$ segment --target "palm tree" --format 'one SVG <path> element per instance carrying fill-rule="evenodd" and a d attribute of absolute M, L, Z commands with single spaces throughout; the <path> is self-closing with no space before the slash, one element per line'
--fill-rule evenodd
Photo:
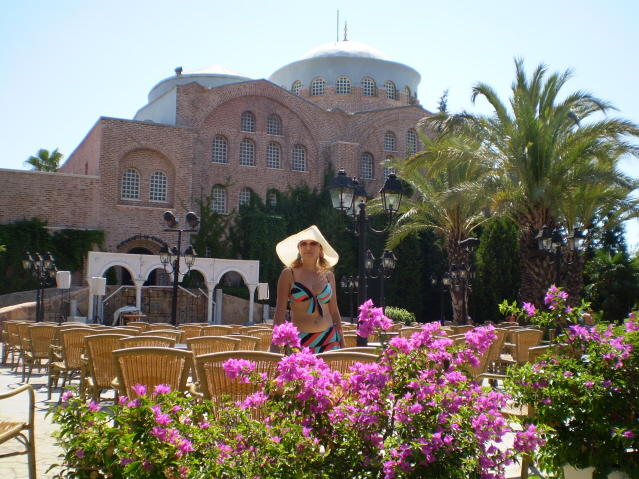
<path fill-rule="evenodd" d="M 433 140 L 424 137 L 425 148 L 408 162 L 394 161 L 398 176 L 410 185 L 413 194 L 404 200 L 399 218 L 389 234 L 387 246 L 392 249 L 408 235 L 431 229 L 439 236 L 443 248 L 447 252 L 450 265 L 469 264 L 469 251 L 460 245 L 460 242 L 472 236 L 473 231 L 486 220 L 486 196 L 477 185 L 490 170 L 488 165 L 462 155 L 449 161 L 442 165 L 433 161 L 429 167 L 421 168 L 413 168 L 416 163 L 426 164 L 443 150 L 451 147 L 449 140 L 454 142 L 455 138 L 449 139 L 442 135 Z M 463 311 L 468 311 L 468 289 L 458 285 L 451 285 L 451 297 L 454 321 L 462 324 L 467 321 L 463 316 Z"/>
<path fill-rule="evenodd" d="M 31 156 L 24 162 L 34 168 L 32 170 L 48 172 L 56 172 L 59 168 L 63 156 L 57 148 L 50 152 L 45 149 L 39 149 L 36 156 Z"/>
<path fill-rule="evenodd" d="M 540 64 L 528 79 L 521 59 L 515 59 L 516 75 L 509 104 L 505 105 L 489 85 L 480 82 L 473 87 L 472 102 L 484 97 L 494 111 L 489 115 L 463 113 L 455 115 L 440 114 L 423 119 L 421 129 L 457 137 L 464 154 L 492 164 L 492 176 L 489 183 L 493 211 L 512 217 L 520 229 L 521 300 L 539 304 L 547 287 L 553 280 L 551 260 L 548 256 L 540 254 L 535 237 L 543 226 L 571 228 L 588 226 L 591 219 L 584 214 L 568 216 L 568 212 L 579 197 L 579 191 L 598 192 L 589 197 L 592 210 L 611 201 L 609 194 L 613 191 L 627 199 L 633 182 L 619 174 L 616 168 L 617 159 L 626 154 L 638 155 L 638 149 L 627 141 L 628 137 L 639 137 L 639 129 L 631 122 L 614 118 L 595 119 L 594 115 L 607 113 L 613 109 L 611 105 L 582 91 L 561 96 L 562 88 L 571 76 L 571 71 L 547 75 L 546 67 Z M 455 151 L 443 152 L 437 157 L 441 163 L 460 154 Z M 468 145 L 479 145 L 473 153 Z M 424 166 L 422 160 L 413 167 Z"/>

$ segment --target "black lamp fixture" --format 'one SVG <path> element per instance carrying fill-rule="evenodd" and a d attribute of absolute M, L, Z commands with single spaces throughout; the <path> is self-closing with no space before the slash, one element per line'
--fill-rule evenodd
<path fill-rule="evenodd" d="M 474 237 L 470 237 L 458 242 L 458 244 L 466 254 L 468 260 L 457 263 L 453 263 L 449 265 L 449 271 L 444 274 L 442 280 L 443 286 L 449 288 L 452 295 L 454 290 L 461 290 L 461 294 L 462 298 L 461 303 L 462 307 L 461 314 L 461 318 L 455 318 L 453 319 L 466 325 L 469 321 L 468 310 L 468 293 L 471 289 L 471 283 L 475 276 L 475 270 L 471 263 L 471 253 L 479 244 L 479 239 Z"/>
<path fill-rule="evenodd" d="M 535 237 L 537 241 L 538 249 L 542 252 L 550 256 L 555 265 L 555 285 L 559 286 L 561 279 L 561 267 L 564 256 L 563 250 L 565 245 L 570 253 L 577 254 L 582 250 L 586 237 L 582 229 L 575 227 L 569 235 L 564 235 L 564 230 L 561 226 L 557 226 L 552 229 L 544 224 L 541 229 L 537 233 Z"/>
<path fill-rule="evenodd" d="M 349 314 L 351 323 L 355 322 L 354 321 L 354 306 L 353 302 L 354 298 L 358 291 L 358 277 L 351 275 L 346 275 L 341 277 L 340 283 L 340 287 L 348 294 L 349 298 Z"/>
<path fill-rule="evenodd" d="M 389 175 L 379 192 L 387 219 L 387 224 L 384 229 L 379 230 L 372 228 L 369 223 L 369 219 L 366 213 L 366 201 L 368 197 L 366 191 L 356 178 L 349 178 L 344 169 L 340 167 L 329 188 L 332 203 L 334 208 L 347 214 L 352 217 L 355 224 L 355 232 L 358 237 L 358 302 L 362 305 L 367 299 L 367 259 L 368 255 L 367 240 L 368 231 L 377 234 L 385 233 L 390 227 L 394 216 L 399 210 L 403 193 L 402 185 L 393 172 Z M 358 345 L 366 345 L 366 340 L 358 337 Z"/>
<path fill-rule="evenodd" d="M 37 280 L 36 301 L 36 322 L 41 322 L 44 318 L 44 290 L 52 281 L 55 277 L 58 270 L 55 264 L 55 260 L 49 251 L 43 255 L 37 252 L 33 254 L 27 251 L 23 256 L 22 265 L 25 270 L 31 273 L 33 277 Z"/>
<path fill-rule="evenodd" d="M 178 284 L 180 272 L 180 260 L 183 258 L 187 269 L 184 275 L 193 267 L 197 255 L 192 245 L 189 245 L 182 254 L 181 247 L 182 233 L 189 233 L 197 231 L 199 224 L 199 217 L 193 212 L 189 212 L 184 216 L 189 228 L 179 228 L 179 219 L 170 211 L 166 211 L 163 216 L 166 225 L 165 232 L 178 232 L 178 238 L 177 246 L 170 247 L 165 244 L 161 247 L 159 252 L 160 260 L 163 265 L 166 272 L 173 275 L 173 284 L 171 310 L 171 324 L 177 325 L 177 302 Z"/>
<path fill-rule="evenodd" d="M 370 250 L 367 250 L 366 255 L 365 265 L 367 276 L 374 279 L 379 278 L 380 282 L 380 307 L 385 308 L 385 291 L 384 287 L 385 279 L 389 279 L 396 266 L 397 258 L 391 250 L 384 250 L 376 266 L 376 259 Z"/>

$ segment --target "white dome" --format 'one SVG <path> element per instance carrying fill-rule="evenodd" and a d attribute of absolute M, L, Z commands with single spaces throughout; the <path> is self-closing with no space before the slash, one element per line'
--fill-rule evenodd
<path fill-rule="evenodd" d="M 355 41 L 339 41 L 321 45 L 310 50 L 301 57 L 300 60 L 327 57 L 346 57 L 369 58 L 383 60 L 389 59 L 380 51 L 366 44 Z"/>
<path fill-rule="evenodd" d="M 191 75 L 207 74 L 210 75 L 225 75 L 245 78 L 249 78 L 247 76 L 241 73 L 234 71 L 223 66 L 218 64 L 214 64 L 204 68 L 196 70 L 185 72 L 182 74 Z"/>

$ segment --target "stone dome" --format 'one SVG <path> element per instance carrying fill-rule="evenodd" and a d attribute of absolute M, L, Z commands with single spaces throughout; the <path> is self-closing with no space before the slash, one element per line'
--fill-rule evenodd
<path fill-rule="evenodd" d="M 412 95 L 416 95 L 421 76 L 416 70 L 404 64 L 390 60 L 380 51 L 364 43 L 348 40 L 324 44 L 310 50 L 299 59 L 278 69 L 270 76 L 269 80 L 285 89 L 290 90 L 295 82 L 300 82 L 304 88 L 308 88 L 312 81 L 317 78 L 323 78 L 328 85 L 335 85 L 337 78 L 341 76 L 349 77 L 354 86 L 359 86 L 363 78 L 373 78 L 378 86 L 382 86 L 387 81 L 392 81 L 398 90 L 409 89 Z"/>

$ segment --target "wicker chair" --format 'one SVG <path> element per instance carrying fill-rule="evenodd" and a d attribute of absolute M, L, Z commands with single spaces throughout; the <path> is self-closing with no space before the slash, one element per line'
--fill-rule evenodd
<path fill-rule="evenodd" d="M 357 345 L 357 334 L 351 333 L 347 333 L 345 332 L 343 336 L 344 341 L 344 345 L 346 348 L 351 347 L 356 347 Z"/>
<path fill-rule="evenodd" d="M 201 336 L 219 336 L 233 334 L 235 328 L 234 328 L 229 325 L 207 325 L 201 328 Z"/>
<path fill-rule="evenodd" d="M 414 334 L 421 331 L 423 329 L 420 327 L 414 327 L 410 326 L 412 327 L 405 327 L 401 328 L 399 332 L 399 336 L 405 338 L 409 338 Z"/>
<path fill-rule="evenodd" d="M 371 346 L 354 346 L 352 347 L 348 347 L 342 348 L 335 351 L 346 352 L 356 352 L 361 353 L 372 354 L 380 357 L 380 348 L 375 347 Z"/>
<path fill-rule="evenodd" d="M 240 333 L 242 334 L 249 335 L 253 331 L 259 331 L 268 330 L 272 331 L 273 328 L 269 326 L 243 326 L 241 327 L 240 328 Z"/>
<path fill-rule="evenodd" d="M 23 368 L 22 381 L 25 382 L 25 371 L 28 366 L 28 373 L 26 373 L 26 382 L 28 383 L 31 377 L 33 367 L 36 363 L 40 368 L 43 361 L 48 361 L 50 357 L 50 347 L 53 342 L 57 329 L 57 325 L 43 324 L 34 324 L 28 328 L 28 347 L 23 350 Z"/>
<path fill-rule="evenodd" d="M 177 343 L 181 342 L 182 335 L 182 331 L 176 330 L 161 330 L 157 329 L 155 330 L 151 330 L 140 333 L 139 336 L 160 336 L 172 339 Z"/>
<path fill-rule="evenodd" d="M 29 479 L 37 479 L 35 454 L 36 456 L 35 443 L 34 419 L 35 413 L 35 400 L 33 388 L 27 384 L 5 393 L 0 393 L 0 401 L 17 395 L 26 391 L 29 397 L 28 404 L 28 419 L 25 421 L 20 421 L 0 419 L 0 445 L 14 439 L 21 443 L 25 449 L 21 451 L 15 451 L 7 453 L 0 453 L 0 458 L 4 458 L 19 455 L 27 455 Z"/>
<path fill-rule="evenodd" d="M 58 352 L 54 352 L 49 365 L 48 388 L 48 398 L 50 400 L 53 388 L 57 386 L 58 379 L 62 376 L 63 379 L 62 388 L 70 381 L 74 374 L 80 374 L 84 365 L 82 358 L 82 354 L 84 346 L 84 338 L 92 333 L 91 328 L 72 328 L 59 331 L 61 348 L 59 351 L 60 355 L 58 357 Z"/>
<path fill-rule="evenodd" d="M 201 336 L 203 325 L 201 324 L 197 325 L 193 324 L 187 325 L 180 325 L 178 329 L 182 332 L 182 341 L 186 343 L 188 339 L 195 337 Z"/>
<path fill-rule="evenodd" d="M 173 325 L 169 323 L 150 323 L 147 327 L 145 331 L 162 330 L 166 330 L 175 329 Z"/>
<path fill-rule="evenodd" d="M 243 335 L 239 334 L 234 334 L 229 337 L 241 340 L 236 350 L 243 350 L 252 351 L 256 350 L 260 342 L 260 339 L 254 336 Z"/>
<path fill-rule="evenodd" d="M 125 337 L 120 339 L 119 344 L 119 348 L 146 347 L 165 347 L 172 348 L 176 345 L 176 340 L 164 336 L 144 335 L 139 335 L 141 336 Z"/>
<path fill-rule="evenodd" d="M 232 336 L 200 336 L 186 340 L 187 347 L 196 357 L 201 355 L 219 352 L 232 351 L 237 350 L 242 340 Z"/>
<path fill-rule="evenodd" d="M 113 350 L 120 349 L 120 340 L 128 338 L 128 336 L 119 334 L 101 334 L 89 335 L 84 338 L 87 360 L 87 374 L 83 379 L 83 383 L 81 389 L 83 393 L 88 392 L 94 400 L 99 401 L 103 390 L 113 389 L 112 382 L 116 375 L 112 355 Z"/>
<path fill-rule="evenodd" d="M 223 363 L 230 359 L 245 359 L 255 363 L 255 372 L 260 373 L 265 373 L 269 376 L 274 376 L 277 371 L 277 364 L 284 355 L 262 351 L 231 351 L 203 355 L 195 358 L 195 365 L 198 383 L 192 390 L 193 394 L 212 401 L 217 404 L 222 404 L 227 400 L 238 401 L 257 391 L 257 386 L 250 383 L 244 383 L 228 377 L 223 368 Z M 257 410 L 252 413 L 255 418 L 260 418 L 260 412 Z"/>
<path fill-rule="evenodd" d="M 114 350 L 112 354 L 115 365 L 118 391 L 121 396 L 138 397 L 132 387 L 138 384 L 145 385 L 148 391 L 152 391 L 154 387 L 160 384 L 170 385 L 172 391 L 178 391 L 185 392 L 187 388 L 187 380 L 193 365 L 193 356 L 191 352 L 172 348 L 154 347 L 139 347 Z"/>
<path fill-rule="evenodd" d="M 329 351 L 317 354 L 317 357 L 323 359 L 331 369 L 337 370 L 343 374 L 349 373 L 352 365 L 359 362 L 376 362 L 380 355 L 360 352 L 355 352 L 348 350 L 336 350 L 334 351 Z"/>
<path fill-rule="evenodd" d="M 148 328 L 150 324 L 146 322 L 138 321 L 130 321 L 132 322 L 128 322 L 126 326 L 129 327 L 134 327 L 139 329 L 142 331 L 146 331 Z"/>
<path fill-rule="evenodd" d="M 496 338 L 488 349 L 480 358 L 480 363 L 478 367 L 470 367 L 470 373 L 473 379 L 477 379 L 481 376 L 496 371 L 495 365 L 500 361 L 500 354 L 502 350 L 506 335 L 506 330 L 495 329 Z"/>
<path fill-rule="evenodd" d="M 257 330 L 258 329 L 247 332 L 246 335 L 253 336 L 259 339 L 258 345 L 256 346 L 256 350 L 263 351 L 268 351 L 271 345 L 273 331 L 270 329 L 265 329 Z"/>

